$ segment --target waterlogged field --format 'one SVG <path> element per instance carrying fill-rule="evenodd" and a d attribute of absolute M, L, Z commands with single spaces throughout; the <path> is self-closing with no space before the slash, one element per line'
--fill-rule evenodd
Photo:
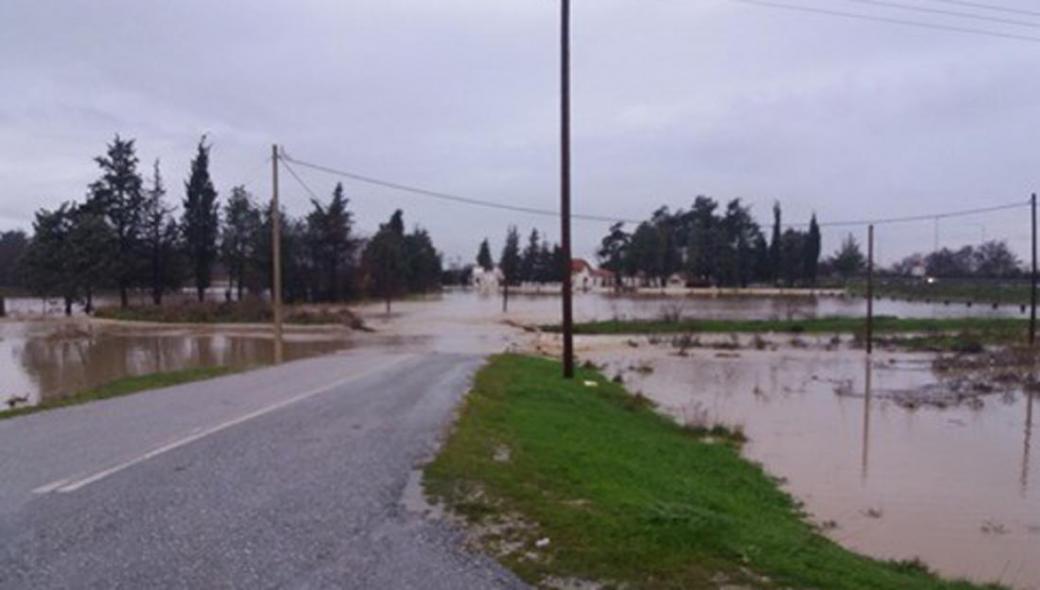
<path fill-rule="evenodd" d="M 1022 589 L 1040 588 L 1040 462 L 1035 458 L 1033 432 L 1040 402 L 1024 392 L 1021 378 L 996 370 L 957 369 L 971 361 L 957 360 L 936 370 L 936 355 L 885 352 L 867 362 L 863 352 L 823 337 L 776 338 L 765 342 L 726 335 L 677 349 L 671 340 L 624 337 L 579 337 L 579 355 L 602 366 L 608 376 L 621 376 L 629 390 L 642 393 L 678 421 L 698 425 L 722 424 L 742 430 L 749 440 L 743 452 L 785 482 L 785 488 L 802 501 L 814 520 L 831 538 L 852 549 L 883 559 L 920 559 L 946 576 L 1000 582 Z"/>

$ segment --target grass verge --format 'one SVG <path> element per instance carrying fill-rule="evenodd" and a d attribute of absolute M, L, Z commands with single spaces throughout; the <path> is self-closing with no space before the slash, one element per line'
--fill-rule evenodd
<path fill-rule="evenodd" d="M 515 355 L 499 355 L 479 372 L 455 429 L 425 473 L 426 491 L 471 522 L 481 545 L 528 582 L 544 586 L 554 579 L 590 580 L 627 588 L 714 588 L 736 583 L 767 587 L 850 589 L 978 589 L 967 582 L 947 582 L 934 577 L 918 562 L 884 562 L 856 555 L 823 537 L 806 521 L 793 500 L 759 467 L 742 458 L 736 439 L 682 428 L 597 373 L 581 369 L 574 381 L 562 381 L 557 362 Z"/>
<path fill-rule="evenodd" d="M 229 374 L 236 371 L 229 367 L 220 366 L 187 369 L 176 371 L 126 377 L 108 383 L 70 396 L 45 401 L 35 406 L 20 408 L 0 413 L 0 420 L 21 416 L 62 407 L 72 406 L 100 400 L 123 396 L 144 391 L 215 378 Z"/>

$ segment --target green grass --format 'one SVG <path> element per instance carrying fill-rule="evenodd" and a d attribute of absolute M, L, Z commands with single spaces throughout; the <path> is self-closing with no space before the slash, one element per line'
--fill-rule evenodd
<path fill-rule="evenodd" d="M 0 420 L 58 408 L 77 405 L 94 401 L 118 397 L 149 390 L 220 377 L 235 372 L 232 368 L 223 366 L 186 369 L 170 372 L 156 373 L 122 378 L 94 388 L 68 396 L 45 401 L 35 406 L 20 408 L 0 413 Z"/>
<path fill-rule="evenodd" d="M 527 581 L 542 585 L 549 576 L 595 580 L 631 588 L 712 588 L 720 586 L 722 574 L 730 582 L 762 587 L 849 589 L 966 589 L 979 587 L 963 582 L 945 582 L 931 575 L 918 562 L 885 562 L 859 556 L 826 539 L 804 520 L 794 501 L 759 467 L 741 457 L 737 438 L 712 436 L 679 426 L 597 373 L 580 369 L 575 381 L 562 381 L 557 362 L 515 355 L 499 355 L 478 373 L 456 428 L 425 474 L 426 491 L 474 523 L 490 523 L 515 514 L 530 525 L 502 531 L 483 542 L 518 541 L 520 549 L 497 556 Z M 509 448 L 509 460 L 495 460 L 496 449 Z M 549 538 L 549 546 L 536 549 L 535 539 Z M 597 387 L 585 387 L 583 380 L 596 381 Z"/>
<path fill-rule="evenodd" d="M 676 321 L 652 320 L 612 320 L 575 324 L 575 333 L 591 335 L 700 333 L 856 333 L 864 331 L 865 319 L 855 317 L 828 317 L 824 318 L 789 320 L 718 320 L 688 319 Z M 997 334 L 1009 337 L 1024 337 L 1029 321 L 1011 318 L 899 318 L 888 316 L 875 317 L 874 328 L 876 333 L 928 333 L 973 332 Z M 559 325 L 542 326 L 543 330 L 557 333 L 560 329 Z"/>

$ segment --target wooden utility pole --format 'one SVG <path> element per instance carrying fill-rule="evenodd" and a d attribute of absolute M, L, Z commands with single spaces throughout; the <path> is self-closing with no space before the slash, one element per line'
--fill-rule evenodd
<path fill-rule="evenodd" d="M 272 201 L 271 205 L 272 243 L 272 300 L 275 355 L 275 362 L 281 362 L 282 358 L 283 327 L 282 322 L 282 278 L 281 255 L 281 227 L 279 199 L 279 181 L 278 177 L 279 159 L 279 150 L 276 143 L 272 148 Z"/>
<path fill-rule="evenodd" d="M 1031 271 L 1031 308 L 1029 332 L 1029 343 L 1032 347 L 1036 342 L 1037 310 L 1038 288 L 1037 233 L 1037 196 L 1034 192 L 1031 197 L 1031 224 L 1032 232 L 1031 255 L 1032 260 Z"/>
<path fill-rule="evenodd" d="M 571 220 L 570 201 L 571 182 L 570 121 L 570 0 L 561 0 L 561 194 L 561 247 L 563 252 L 562 305 L 563 373 L 564 379 L 571 379 L 574 375 L 572 278 Z"/>
<path fill-rule="evenodd" d="M 866 345 L 867 355 L 872 354 L 873 348 L 873 309 L 874 291 L 873 287 L 874 269 L 874 224 L 868 226 L 868 256 L 867 279 L 867 311 L 866 334 Z"/>

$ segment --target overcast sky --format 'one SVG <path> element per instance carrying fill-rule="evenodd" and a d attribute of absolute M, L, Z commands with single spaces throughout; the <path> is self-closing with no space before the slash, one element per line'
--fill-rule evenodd
<path fill-rule="evenodd" d="M 179 202 L 193 147 L 204 132 L 213 140 L 213 176 L 222 195 L 234 184 L 247 183 L 259 199 L 270 198 L 269 171 L 263 166 L 274 141 L 297 158 L 413 185 L 517 205 L 555 209 L 558 203 L 558 3 L 553 0 L 363 0 L 270 2 L 261 0 L 2 0 L 0 15 L 0 229 L 29 228 L 34 210 L 82 197 L 98 170 L 92 161 L 115 133 L 136 139 L 143 166 L 160 157 L 171 196 Z M 1039 43 L 913 28 L 749 5 L 731 0 L 574 0 L 574 209 L 579 212 L 640 219 L 659 206 L 687 207 L 696 194 L 745 199 L 765 225 L 774 199 L 783 203 L 786 221 L 805 222 L 814 210 L 823 222 L 979 207 L 1026 199 L 1040 182 L 1040 108 Z M 539 228 L 556 240 L 559 228 L 553 219 L 454 205 L 348 182 L 346 188 L 362 232 L 371 232 L 399 206 L 409 224 L 422 223 L 446 255 L 471 261 L 481 238 L 489 236 L 497 253 L 507 224 Z M 939 243 L 950 246 L 986 238 L 1007 238 L 1024 255 L 1028 236 L 1026 210 L 940 223 Z M 907 12 L 842 0 L 782 0 L 794 4 L 1040 37 L 1040 28 Z M 878 230 L 882 259 L 933 247 L 934 225 L 927 222 Z M 606 225 L 575 221 L 575 256 L 591 256 Z M 903 5 L 962 11 L 1040 23 L 1040 18 L 952 6 L 941 0 L 892 0 Z M 289 176 L 283 176 L 284 201 L 294 215 L 306 211 L 308 198 Z M 309 185 L 326 196 L 337 179 L 301 169 Z M 837 248 L 838 230 L 825 231 L 825 252 Z M 1036 9 L 1028 0 L 998 0 L 1005 6 Z"/>

